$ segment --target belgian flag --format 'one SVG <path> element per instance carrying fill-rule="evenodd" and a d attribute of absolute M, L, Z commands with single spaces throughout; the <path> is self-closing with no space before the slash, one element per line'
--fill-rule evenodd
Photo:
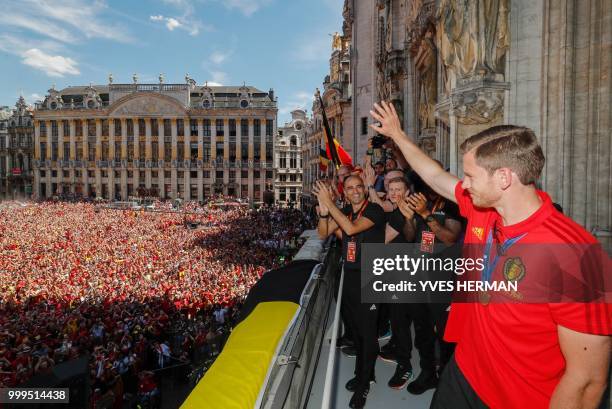
<path fill-rule="evenodd" d="M 330 161 L 328 156 L 327 153 L 326 149 L 324 149 L 320 148 L 319 161 L 319 167 L 322 172 L 326 172 Z"/>
<path fill-rule="evenodd" d="M 240 317 L 221 353 L 182 405 L 180 409 L 259 408 L 266 385 L 268 373 L 277 356 L 283 337 L 298 315 L 302 294 L 315 266 L 319 260 L 295 260 L 280 268 L 266 272 L 251 289 L 240 311 Z"/>
<path fill-rule="evenodd" d="M 332 161 L 337 169 L 342 165 L 352 165 L 352 159 L 348 153 L 344 150 L 332 133 L 329 124 L 327 116 L 326 117 L 325 107 L 319 90 L 317 88 L 316 94 L 321 106 L 325 136 L 326 136 L 326 148 L 327 158 Z"/>

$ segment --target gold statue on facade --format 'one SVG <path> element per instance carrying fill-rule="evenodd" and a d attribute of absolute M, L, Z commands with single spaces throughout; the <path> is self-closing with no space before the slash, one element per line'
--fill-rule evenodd
<path fill-rule="evenodd" d="M 342 36 L 337 32 L 335 32 L 332 36 L 332 50 L 342 50 Z"/>

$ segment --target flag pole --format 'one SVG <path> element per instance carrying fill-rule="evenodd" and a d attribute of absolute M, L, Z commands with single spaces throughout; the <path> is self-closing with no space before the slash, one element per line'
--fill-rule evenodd
<path fill-rule="evenodd" d="M 325 106 L 322 99 L 321 94 L 318 88 L 316 90 L 316 95 L 318 99 L 321 106 L 322 114 L 324 129 L 326 136 L 326 143 L 329 148 L 331 159 L 335 166 L 335 169 L 338 170 L 340 166 L 341 162 L 338 155 L 334 141 L 334 138 L 332 134 L 330 129 L 328 119 L 325 110 Z"/>

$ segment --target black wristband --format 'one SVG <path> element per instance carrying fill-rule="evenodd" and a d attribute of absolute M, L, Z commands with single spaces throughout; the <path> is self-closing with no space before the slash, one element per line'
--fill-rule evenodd
<path fill-rule="evenodd" d="M 319 218 L 324 219 L 329 217 L 329 214 L 325 215 L 319 215 Z"/>

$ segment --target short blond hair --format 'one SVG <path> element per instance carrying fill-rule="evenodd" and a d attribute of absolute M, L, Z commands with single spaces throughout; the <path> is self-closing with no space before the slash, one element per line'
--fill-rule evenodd
<path fill-rule="evenodd" d="M 530 128 L 511 125 L 500 125 L 489 128 L 470 137 L 461 144 L 460 149 L 464 154 L 473 150 L 477 164 L 485 169 L 491 174 L 496 170 L 502 168 L 508 168 L 515 172 L 523 185 L 534 184 L 540 176 L 545 163 L 545 157 L 534 133 Z"/>

